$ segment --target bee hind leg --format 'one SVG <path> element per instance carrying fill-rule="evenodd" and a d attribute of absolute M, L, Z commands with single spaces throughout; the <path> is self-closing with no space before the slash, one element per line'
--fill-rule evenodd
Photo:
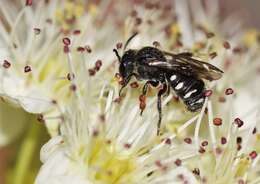
<path fill-rule="evenodd" d="M 157 96 L 158 96 L 157 105 L 157 109 L 159 114 L 159 118 L 157 126 L 157 137 L 160 133 L 160 129 L 162 117 L 162 113 L 161 102 L 161 97 L 166 91 L 167 93 L 167 84 L 164 83 L 162 89 L 160 89 Z"/>

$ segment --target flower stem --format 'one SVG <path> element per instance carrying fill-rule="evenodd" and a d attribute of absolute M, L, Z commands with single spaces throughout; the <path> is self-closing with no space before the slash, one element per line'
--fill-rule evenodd
<path fill-rule="evenodd" d="M 41 125 L 34 121 L 34 118 L 36 117 L 32 116 L 29 120 L 31 122 L 30 124 L 30 128 L 27 133 L 22 143 L 21 147 L 19 151 L 17 160 L 16 165 L 14 169 L 14 176 L 13 183 L 18 184 L 26 183 L 25 182 L 26 176 L 31 172 L 30 167 L 31 163 L 32 165 L 33 155 L 37 147 L 37 144 L 39 136 Z"/>

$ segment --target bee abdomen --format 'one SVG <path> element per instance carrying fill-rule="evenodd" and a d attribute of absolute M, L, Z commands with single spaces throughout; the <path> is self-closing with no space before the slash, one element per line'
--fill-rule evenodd
<path fill-rule="evenodd" d="M 170 74 L 172 75 L 167 75 L 167 79 L 171 86 L 178 96 L 179 96 L 190 111 L 195 111 L 199 110 L 203 106 L 205 99 L 204 93 L 205 87 L 203 86 L 205 86 L 203 81 L 199 79 L 197 79 L 191 76 L 187 76 L 180 74 Z"/>

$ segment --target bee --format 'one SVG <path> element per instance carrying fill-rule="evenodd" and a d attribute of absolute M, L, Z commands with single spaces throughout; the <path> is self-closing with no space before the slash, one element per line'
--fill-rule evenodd
<path fill-rule="evenodd" d="M 205 84 L 203 79 L 210 81 L 217 80 L 222 77 L 223 71 L 216 67 L 206 62 L 201 61 L 194 58 L 192 53 L 184 52 L 176 54 L 164 51 L 157 48 L 156 47 L 146 46 L 138 50 L 130 49 L 126 50 L 127 46 L 130 42 L 137 34 L 136 33 L 127 40 L 123 50 L 124 52 L 122 58 L 118 53 L 117 49 L 113 49 L 119 62 L 119 73 L 122 79 L 122 86 L 119 92 L 119 97 L 121 96 L 121 92 L 129 83 L 132 77 L 134 77 L 138 80 L 142 80 L 146 81 L 142 90 L 142 95 L 145 96 L 149 85 L 156 87 L 161 85 L 157 95 L 157 106 L 159 117 L 157 125 L 157 135 L 159 135 L 162 118 L 161 98 L 163 94 L 169 93 L 171 88 L 175 91 L 176 95 L 183 101 L 189 111 L 195 112 L 201 109 L 205 100 Z"/>

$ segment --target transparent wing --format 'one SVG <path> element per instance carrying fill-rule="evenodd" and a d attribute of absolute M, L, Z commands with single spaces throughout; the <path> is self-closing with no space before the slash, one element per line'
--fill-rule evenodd
<path fill-rule="evenodd" d="M 186 53 L 174 54 L 166 52 L 163 52 L 167 60 L 167 62 L 161 61 L 155 60 L 157 59 L 152 59 L 149 61 L 149 65 L 172 71 L 178 72 L 189 76 L 193 76 L 198 78 L 202 78 L 210 81 L 219 79 L 222 77 L 223 71 L 216 67 L 210 64 L 193 58 L 191 53 Z"/>

